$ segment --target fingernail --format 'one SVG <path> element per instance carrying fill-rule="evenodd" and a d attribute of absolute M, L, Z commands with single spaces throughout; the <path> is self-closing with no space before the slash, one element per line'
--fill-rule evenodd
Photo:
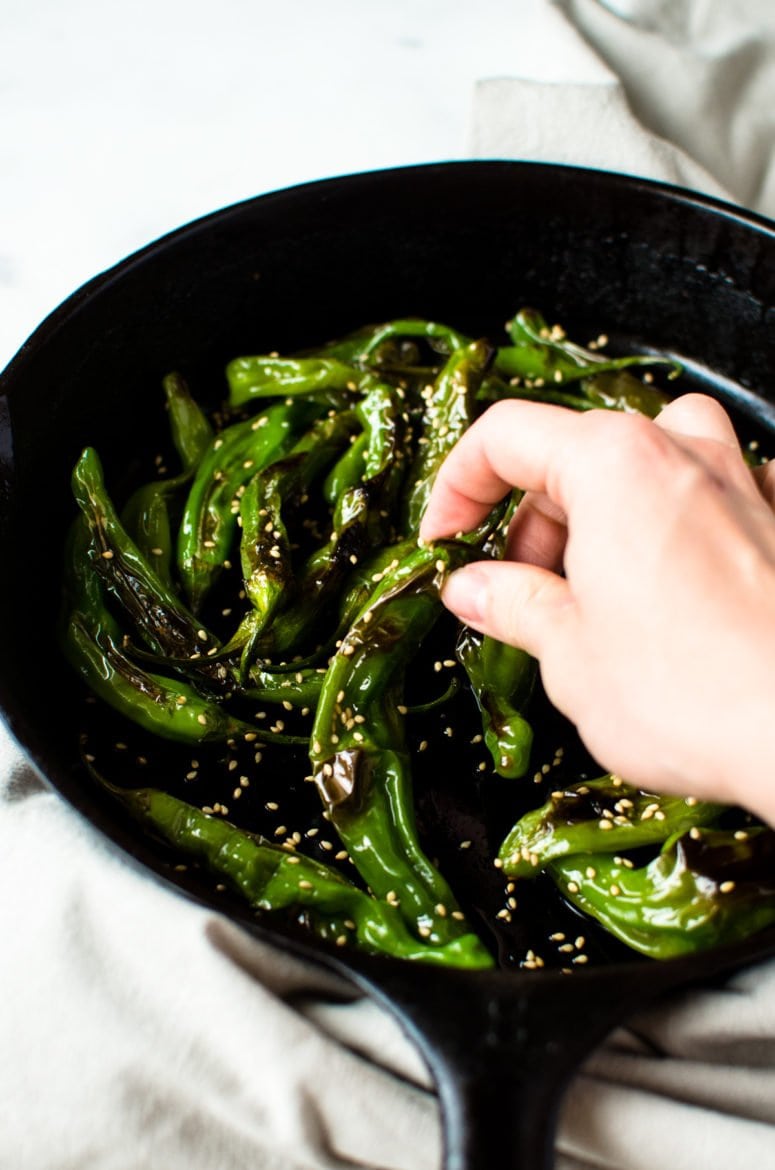
<path fill-rule="evenodd" d="M 486 610 L 486 587 L 475 567 L 471 566 L 452 573 L 445 584 L 442 594 L 442 602 L 463 621 L 470 623 L 479 623 L 484 617 Z"/>

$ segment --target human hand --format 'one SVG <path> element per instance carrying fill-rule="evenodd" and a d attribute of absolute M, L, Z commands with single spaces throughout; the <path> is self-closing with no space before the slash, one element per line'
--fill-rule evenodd
<path fill-rule="evenodd" d="M 524 647 L 539 659 L 545 689 L 553 704 L 577 725 L 580 735 L 599 763 L 637 786 L 741 804 L 775 824 L 775 721 L 772 710 L 775 675 L 775 517 L 766 497 L 775 497 L 775 482 L 766 471 L 756 479 L 744 461 L 729 418 L 716 401 L 693 393 L 668 404 L 656 421 L 601 411 L 578 414 L 561 408 L 511 400 L 493 405 L 467 432 L 441 467 L 420 529 L 426 542 L 474 527 L 513 485 L 527 490 L 511 524 L 504 562 L 478 562 L 454 572 L 443 591 L 443 601 L 462 621 L 505 642 Z"/>

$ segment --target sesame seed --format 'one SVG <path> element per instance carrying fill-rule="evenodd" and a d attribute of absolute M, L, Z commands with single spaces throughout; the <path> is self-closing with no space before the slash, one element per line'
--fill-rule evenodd
<path fill-rule="evenodd" d="M 719 886 L 719 890 L 723 893 L 727 893 L 732 892 L 735 888 L 736 883 L 732 880 L 728 880 L 723 882 Z"/>
<path fill-rule="evenodd" d="M 200 713 L 197 717 L 197 722 L 201 725 L 206 725 L 207 719 L 205 715 Z"/>

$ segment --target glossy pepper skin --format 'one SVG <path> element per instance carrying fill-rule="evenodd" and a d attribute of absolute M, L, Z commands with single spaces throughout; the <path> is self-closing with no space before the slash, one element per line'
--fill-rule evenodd
<path fill-rule="evenodd" d="M 485 960 L 480 962 L 456 939 L 443 946 L 422 943 L 412 936 L 395 907 L 371 897 L 333 869 L 313 859 L 275 845 L 161 791 L 149 788 L 122 790 L 109 786 L 112 793 L 146 829 L 183 855 L 206 866 L 213 875 L 226 882 L 255 909 L 269 913 L 288 912 L 320 938 L 337 945 L 354 945 L 368 952 L 447 966 L 472 967 L 492 965 Z"/>
<path fill-rule="evenodd" d="M 505 875 L 514 878 L 532 878 L 551 862 L 585 853 L 620 853 L 639 846 L 662 842 L 668 837 L 715 820 L 723 809 L 721 805 L 673 796 L 652 794 L 633 788 L 614 775 L 608 775 L 554 791 L 542 806 L 525 814 L 510 831 L 500 848 L 498 855 Z"/>
<path fill-rule="evenodd" d="M 407 426 L 403 405 L 395 389 L 381 384 L 374 384 L 353 411 L 363 428 L 364 442 L 361 477 L 358 484 L 344 487 L 334 506 L 331 536 L 325 544 L 309 556 L 297 580 L 296 601 L 278 616 L 267 636 L 253 640 L 252 645 L 263 654 L 285 654 L 309 651 L 318 630 L 317 646 L 326 646 L 332 640 L 320 632 L 322 619 L 331 611 L 347 578 L 371 548 L 390 534 L 390 515 L 401 485 L 406 462 L 405 445 Z M 238 633 L 235 643 L 245 634 L 244 627 Z"/>
<path fill-rule="evenodd" d="M 465 671 L 481 713 L 485 744 L 490 753 L 495 771 L 504 778 L 518 778 L 524 775 L 529 766 L 533 737 L 533 730 L 524 713 L 532 695 L 537 675 L 537 663 L 526 651 L 502 643 L 463 626 L 457 639 L 456 656 Z"/>
<path fill-rule="evenodd" d="M 486 964 L 486 953 L 466 923 L 448 884 L 424 854 L 418 838 L 414 817 L 409 761 L 404 742 L 401 702 L 404 666 L 440 614 L 439 583 L 446 572 L 472 552 L 465 546 L 449 548 L 417 548 L 394 569 L 385 574 L 350 629 L 329 666 L 318 703 L 311 739 L 310 760 L 323 805 L 361 876 L 378 898 L 396 898 L 403 918 L 419 938 L 440 945 L 464 938 L 473 964 Z"/>
<path fill-rule="evenodd" d="M 420 521 L 427 505 L 434 480 L 443 461 L 474 419 L 476 395 L 492 355 L 491 347 L 485 341 L 477 341 L 452 353 L 439 373 L 427 398 L 422 423 L 422 443 L 418 448 L 409 476 L 409 484 L 404 505 L 404 533 L 410 535 L 419 531 Z"/>
<path fill-rule="evenodd" d="M 169 587 L 174 587 L 173 574 L 174 545 L 172 535 L 171 505 L 183 487 L 191 478 L 214 438 L 211 426 L 204 413 L 192 397 L 184 379 L 178 373 L 171 373 L 162 380 L 168 408 L 171 435 L 182 464 L 181 472 L 170 478 L 153 480 L 139 487 L 128 500 L 121 513 L 122 524 L 157 576 Z"/>
<path fill-rule="evenodd" d="M 180 526 L 177 547 L 178 572 L 193 611 L 197 614 L 228 559 L 238 525 L 239 501 L 247 483 L 260 470 L 289 451 L 301 430 L 323 411 L 319 404 L 300 401 L 272 405 L 254 417 L 228 427 L 217 436 L 199 465 L 186 501 Z"/>
<path fill-rule="evenodd" d="M 293 585 L 293 570 L 290 541 L 285 520 L 286 509 L 299 504 L 315 480 L 330 463 L 353 432 L 355 417 L 349 412 L 338 412 L 318 420 L 293 446 L 288 454 L 257 473 L 249 482 L 240 505 L 242 524 L 240 555 L 245 591 L 253 609 L 254 620 L 252 638 L 259 637 L 279 608 L 290 601 Z"/>
<path fill-rule="evenodd" d="M 71 476 L 73 493 L 90 530 L 91 540 L 86 554 L 93 570 L 100 574 L 108 591 L 124 609 L 147 646 L 155 653 L 178 658 L 197 656 L 218 645 L 217 639 L 198 622 L 170 586 L 161 580 L 123 528 L 105 487 L 100 460 L 93 448 L 85 448 Z"/>
<path fill-rule="evenodd" d="M 741 832 L 709 830 L 675 834 L 666 841 L 657 857 L 642 867 L 629 867 L 621 857 L 596 853 L 582 853 L 550 863 L 549 871 L 565 896 L 582 911 L 598 919 L 609 932 L 634 949 L 655 959 L 665 959 L 735 942 L 761 930 L 775 921 L 775 832 L 758 827 Z"/>
<path fill-rule="evenodd" d="M 99 576 L 90 568 L 90 532 L 86 522 L 81 516 L 72 526 L 67 545 L 65 602 L 60 638 L 65 655 L 92 692 L 134 723 L 163 738 L 189 743 L 222 740 L 253 728 L 233 718 L 216 702 L 205 697 L 193 687 L 172 678 L 143 670 L 123 649 L 123 632 L 105 604 L 105 588 Z"/>
<path fill-rule="evenodd" d="M 362 390 L 370 384 L 371 375 L 335 358 L 327 357 L 303 358 L 289 358 L 265 356 L 246 356 L 234 359 L 227 366 L 226 374 L 229 387 L 229 401 L 231 406 L 241 406 L 253 399 L 278 397 L 317 396 L 326 404 L 341 408 L 355 391 Z"/>
<path fill-rule="evenodd" d="M 610 358 L 580 346 L 566 338 L 561 330 L 551 329 L 540 313 L 526 308 L 517 313 L 508 326 L 513 345 L 498 348 L 494 362 L 494 371 L 503 378 L 526 380 L 535 384 L 538 379 L 546 385 L 556 385 L 625 370 L 636 366 L 668 365 L 674 378 L 681 368 L 674 360 L 654 355 L 633 355 L 617 358 Z M 631 408 L 640 410 L 649 398 L 649 388 L 634 379 L 629 385 L 632 391 L 638 385 L 641 406 Z M 659 407 L 664 404 L 664 398 L 660 398 Z M 652 414 L 650 406 L 646 413 Z"/>
<path fill-rule="evenodd" d="M 408 338 L 426 340 L 436 352 L 447 356 L 455 350 L 470 344 L 471 339 L 446 324 L 420 318 L 413 317 L 397 319 L 363 328 L 323 347 L 319 354 L 361 367 L 380 369 L 383 364 L 381 357 L 389 343 Z"/>

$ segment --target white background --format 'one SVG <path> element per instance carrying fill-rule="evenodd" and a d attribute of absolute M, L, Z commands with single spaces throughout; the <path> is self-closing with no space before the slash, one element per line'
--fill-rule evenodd
<path fill-rule="evenodd" d="M 1 0 L 0 19 L 0 370 L 47 313 L 84 281 L 165 232 L 204 213 L 262 192 L 311 179 L 373 168 L 466 156 L 467 130 L 475 79 L 509 75 L 544 2 L 535 0 L 281 0 L 136 0 L 131 5 L 83 0 Z"/>

